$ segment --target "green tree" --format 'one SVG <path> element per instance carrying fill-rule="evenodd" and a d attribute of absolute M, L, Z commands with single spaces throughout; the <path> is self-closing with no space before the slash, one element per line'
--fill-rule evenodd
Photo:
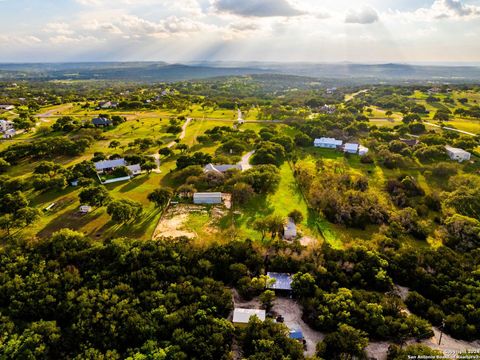
<path fill-rule="evenodd" d="M 335 332 L 328 334 L 322 342 L 318 343 L 317 348 L 317 355 L 323 359 L 341 360 L 366 359 L 365 349 L 368 344 L 368 336 L 363 332 L 345 324 L 340 324 L 338 330 Z"/>
<path fill-rule="evenodd" d="M 90 205 L 91 206 L 98 207 L 106 205 L 111 199 L 107 189 L 103 186 L 89 186 L 81 191 L 79 195 L 79 199 L 82 204 Z"/>
<path fill-rule="evenodd" d="M 275 292 L 271 290 L 266 290 L 260 295 L 259 299 L 263 306 L 266 310 L 268 312 L 272 309 L 274 301 L 275 301 L 276 297 Z"/>
<path fill-rule="evenodd" d="M 173 197 L 173 192 L 169 189 L 165 188 L 161 188 L 155 190 L 148 195 L 148 200 L 155 203 L 157 207 L 162 208 L 162 209 L 167 205 L 169 200 Z"/>
<path fill-rule="evenodd" d="M 124 223 L 138 217 L 142 212 L 142 205 L 139 203 L 131 200 L 125 199 L 119 200 L 114 200 L 109 203 L 107 207 L 107 212 L 111 217 L 113 221 L 120 223 Z"/>

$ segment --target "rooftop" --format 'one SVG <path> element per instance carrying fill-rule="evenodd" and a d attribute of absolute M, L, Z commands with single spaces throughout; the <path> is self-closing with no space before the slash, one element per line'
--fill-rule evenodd
<path fill-rule="evenodd" d="M 264 321 L 266 317 L 266 313 L 265 310 L 255 309 L 236 308 L 234 309 L 233 318 L 233 322 L 236 323 L 248 323 L 251 317 L 256 316 L 262 321 Z"/>
<path fill-rule="evenodd" d="M 343 142 L 342 140 L 338 140 L 334 138 L 333 138 L 321 137 L 323 138 L 315 139 L 315 143 L 329 144 L 339 146 L 343 144 Z"/>
<path fill-rule="evenodd" d="M 273 284 L 269 284 L 267 287 L 271 289 L 280 290 L 291 290 L 292 276 L 289 274 L 285 273 L 267 272 L 267 276 L 271 278 L 276 280 Z"/>
<path fill-rule="evenodd" d="M 449 146 L 450 145 L 446 145 L 445 148 L 448 152 L 449 151 L 453 153 L 460 154 L 470 154 L 470 153 L 462 149 Z"/>
<path fill-rule="evenodd" d="M 121 159 L 109 160 L 101 161 L 97 162 L 94 164 L 97 171 L 100 170 L 108 169 L 113 168 L 124 166 L 126 166 L 126 163 L 124 159 L 123 158 Z"/>
<path fill-rule="evenodd" d="M 194 197 L 199 198 L 209 198 L 213 196 L 216 197 L 221 197 L 222 195 L 222 193 L 220 192 L 196 192 L 198 193 L 194 193 Z"/>

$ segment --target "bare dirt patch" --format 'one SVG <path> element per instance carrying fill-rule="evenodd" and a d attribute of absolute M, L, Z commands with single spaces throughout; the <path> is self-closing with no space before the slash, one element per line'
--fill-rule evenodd
<path fill-rule="evenodd" d="M 164 216 L 157 226 L 154 232 L 153 238 L 154 240 L 162 238 L 176 238 L 181 237 L 194 238 L 195 234 L 191 232 L 182 229 L 188 218 L 188 214 L 186 213 L 179 214 L 170 216 Z"/>

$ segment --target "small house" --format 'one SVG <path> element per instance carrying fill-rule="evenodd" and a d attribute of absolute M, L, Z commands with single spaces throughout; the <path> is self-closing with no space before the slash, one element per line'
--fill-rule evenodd
<path fill-rule="evenodd" d="M 358 149 L 358 153 L 361 157 L 362 156 L 366 155 L 369 151 L 370 150 L 366 147 L 361 145 L 359 145 Z"/>
<path fill-rule="evenodd" d="M 359 149 L 359 144 L 353 143 L 346 143 L 343 147 L 343 151 L 346 153 L 357 154 Z"/>
<path fill-rule="evenodd" d="M 0 104 L 0 110 L 2 110 L 9 111 L 14 109 L 15 107 L 14 105 L 4 104 Z"/>
<path fill-rule="evenodd" d="M 326 104 L 321 107 L 320 108 L 320 112 L 324 113 L 325 114 L 334 114 L 336 111 L 336 107 L 332 105 L 328 105 Z"/>
<path fill-rule="evenodd" d="M 447 145 L 448 146 L 445 146 L 446 151 L 451 160 L 454 160 L 460 162 L 466 161 L 470 160 L 471 156 L 472 155 L 468 152 L 464 150 L 459 148 L 455 148 Z"/>
<path fill-rule="evenodd" d="M 91 206 L 83 205 L 79 207 L 79 213 L 83 214 L 87 214 L 91 212 L 92 208 Z"/>
<path fill-rule="evenodd" d="M 133 165 L 129 165 L 125 167 L 135 176 L 141 174 L 142 170 L 140 165 L 139 164 L 135 164 Z"/>
<path fill-rule="evenodd" d="M 198 192 L 193 194 L 193 200 L 194 204 L 221 204 L 222 202 L 222 193 L 220 192 L 206 192 L 202 193 Z"/>
<path fill-rule="evenodd" d="M 264 321 L 266 317 L 266 313 L 265 310 L 257 309 L 235 308 L 234 310 L 232 322 L 236 325 L 246 325 L 252 317 L 256 316 L 259 320 Z"/>
<path fill-rule="evenodd" d="M 292 276 L 290 274 L 284 273 L 271 272 L 267 272 L 267 276 L 270 278 L 276 280 L 271 282 L 267 283 L 267 288 L 273 290 L 287 291 L 291 291 Z"/>
<path fill-rule="evenodd" d="M 330 138 L 322 137 L 323 138 L 315 139 L 314 141 L 314 145 L 315 147 L 326 148 L 330 148 L 335 149 L 343 144 L 343 140 L 338 140 L 334 138 Z"/>
<path fill-rule="evenodd" d="M 92 124 L 97 127 L 105 127 L 110 126 L 114 123 L 109 119 L 104 117 L 97 117 L 99 118 L 95 118 L 92 120 Z"/>
<path fill-rule="evenodd" d="M 293 239 L 297 237 L 297 230 L 296 226 L 294 222 L 291 218 L 288 218 L 287 222 L 284 227 L 284 232 L 283 237 L 285 240 L 289 240 Z"/>

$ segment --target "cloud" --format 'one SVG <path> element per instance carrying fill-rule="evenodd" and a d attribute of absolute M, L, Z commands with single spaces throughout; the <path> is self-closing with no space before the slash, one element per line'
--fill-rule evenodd
<path fill-rule="evenodd" d="M 431 16 L 438 19 L 447 18 L 456 18 L 478 16 L 480 15 L 480 7 L 472 5 L 467 5 L 463 3 L 459 0 L 435 0 L 432 6 L 429 10 Z"/>
<path fill-rule="evenodd" d="M 49 23 L 45 26 L 44 31 L 58 34 L 63 35 L 70 35 L 74 33 L 75 32 L 71 29 L 69 24 L 61 22 L 51 22 L 53 23 Z"/>
<path fill-rule="evenodd" d="M 362 24 L 371 24 L 377 22 L 379 18 L 377 11 L 370 7 L 366 6 L 358 10 L 349 10 L 345 18 L 345 23 Z"/>
<path fill-rule="evenodd" d="M 248 17 L 277 17 L 275 16 L 283 17 L 298 16 L 306 13 L 295 8 L 286 0 L 215 0 L 214 5 L 215 9 L 221 12 L 231 13 L 231 14 Z"/>

